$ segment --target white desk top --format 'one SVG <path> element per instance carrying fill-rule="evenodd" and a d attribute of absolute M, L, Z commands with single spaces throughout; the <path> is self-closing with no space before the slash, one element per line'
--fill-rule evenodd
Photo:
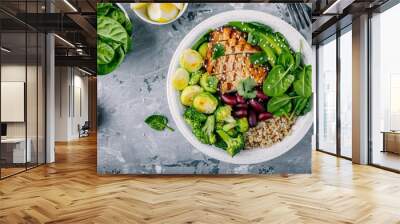
<path fill-rule="evenodd" d="M 13 144 L 17 143 L 20 143 L 25 141 L 25 138 L 4 138 L 6 139 L 1 139 L 1 143 L 15 143 Z M 29 138 L 28 141 L 30 140 Z"/>

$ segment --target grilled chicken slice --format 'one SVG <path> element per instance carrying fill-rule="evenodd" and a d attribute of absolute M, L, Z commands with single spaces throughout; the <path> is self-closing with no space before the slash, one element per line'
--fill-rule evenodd
<path fill-rule="evenodd" d="M 238 83 L 242 80 L 248 77 L 252 77 L 258 84 L 262 84 L 266 74 L 266 68 L 262 67 L 255 67 L 250 62 L 249 56 L 252 54 L 260 51 L 260 49 L 249 44 L 246 40 L 246 34 L 230 27 L 223 27 L 212 32 L 210 37 L 210 41 L 208 44 L 208 50 L 205 63 L 206 69 L 208 73 L 216 75 L 220 82 L 220 89 L 222 93 L 235 91 Z M 224 55 L 214 60 L 212 59 L 213 49 L 216 44 L 223 44 L 225 51 Z"/>

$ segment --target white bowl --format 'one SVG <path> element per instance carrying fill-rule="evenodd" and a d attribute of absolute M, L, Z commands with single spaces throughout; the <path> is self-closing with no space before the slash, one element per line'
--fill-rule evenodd
<path fill-rule="evenodd" d="M 182 10 L 180 10 L 179 14 L 172 20 L 171 20 L 167 22 L 162 23 L 160 22 L 156 22 L 148 18 L 147 13 L 147 7 L 145 7 L 138 9 L 133 9 L 131 6 L 131 8 L 138 17 L 144 21 L 151 24 L 158 25 L 162 25 L 169 24 L 175 21 L 183 15 L 183 14 L 186 10 L 188 6 L 188 3 L 184 3 Z"/>
<path fill-rule="evenodd" d="M 311 64 L 312 58 L 312 50 L 308 43 L 299 32 L 290 25 L 279 18 L 263 12 L 251 10 L 235 10 L 218 14 L 207 19 L 199 24 L 188 33 L 180 43 L 174 54 L 170 63 L 167 79 L 167 98 L 172 117 L 179 130 L 183 135 L 193 146 L 206 155 L 224 162 L 236 164 L 255 164 L 273 159 L 288 151 L 301 141 L 311 127 L 313 120 L 313 115 L 312 111 L 303 116 L 299 117 L 291 129 L 291 133 L 280 142 L 266 148 L 257 148 L 249 150 L 243 150 L 238 154 L 232 157 L 225 151 L 214 146 L 204 144 L 197 140 L 192 133 L 191 128 L 185 122 L 183 118 L 184 108 L 179 99 L 179 92 L 174 89 L 171 84 L 172 76 L 175 71 L 179 66 L 179 56 L 183 50 L 191 47 L 195 42 L 199 38 L 210 29 L 214 29 L 226 24 L 231 21 L 255 21 L 260 22 L 269 26 L 275 31 L 281 32 L 286 38 L 289 44 L 294 50 L 298 51 L 300 47 L 300 43 L 302 43 L 303 62 L 306 64 Z"/>

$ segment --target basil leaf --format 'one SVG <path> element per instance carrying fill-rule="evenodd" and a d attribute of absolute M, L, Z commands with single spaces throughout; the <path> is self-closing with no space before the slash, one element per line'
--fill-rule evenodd
<path fill-rule="evenodd" d="M 289 70 L 291 69 L 291 66 L 285 71 L 282 65 L 277 65 L 273 67 L 273 68 L 269 73 L 266 79 L 263 84 L 263 92 L 268 96 L 279 96 L 285 93 L 289 88 L 292 84 L 295 78 L 292 74 L 289 74 Z"/>
<path fill-rule="evenodd" d="M 297 79 L 293 82 L 293 87 L 296 93 L 300 96 L 308 98 L 309 97 L 312 95 L 312 76 L 311 65 L 308 65 L 303 68 L 302 72 L 298 75 Z"/>
<path fill-rule="evenodd" d="M 168 118 L 162 115 L 151 115 L 145 119 L 145 123 L 149 125 L 152 128 L 158 131 L 162 131 L 166 128 L 172 131 L 174 131 L 174 129 L 168 126 Z"/>

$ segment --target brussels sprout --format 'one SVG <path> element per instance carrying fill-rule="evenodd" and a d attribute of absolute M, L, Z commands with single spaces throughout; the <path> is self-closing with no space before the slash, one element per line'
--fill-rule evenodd
<path fill-rule="evenodd" d="M 207 114 L 211 114 L 214 112 L 218 105 L 218 101 L 216 97 L 209 93 L 205 92 L 199 94 L 194 98 L 193 103 L 193 107 L 199 112 Z"/>
<path fill-rule="evenodd" d="M 203 59 L 201 55 L 197 51 L 190 49 L 185 49 L 179 59 L 180 63 L 180 65 L 184 68 L 189 72 L 194 72 L 198 70 L 202 67 L 203 63 Z"/>
<path fill-rule="evenodd" d="M 180 99 L 182 104 L 186 106 L 191 106 L 193 103 L 194 98 L 200 93 L 202 92 L 202 91 L 201 87 L 197 85 L 192 85 L 194 86 L 189 86 L 184 89 L 181 94 Z"/>
<path fill-rule="evenodd" d="M 199 47 L 198 51 L 203 58 L 206 58 L 208 50 L 208 43 L 206 42 L 204 43 Z"/>
<path fill-rule="evenodd" d="M 209 75 L 208 73 L 204 73 L 201 78 L 200 81 L 200 86 L 203 88 L 207 91 L 213 93 L 217 92 L 218 85 L 218 81 L 220 81 L 213 75 Z"/>
<path fill-rule="evenodd" d="M 182 68 L 178 68 L 174 74 L 172 80 L 172 84 L 176 90 L 183 90 L 186 86 L 187 88 L 190 78 L 189 74 L 186 70 Z"/>

